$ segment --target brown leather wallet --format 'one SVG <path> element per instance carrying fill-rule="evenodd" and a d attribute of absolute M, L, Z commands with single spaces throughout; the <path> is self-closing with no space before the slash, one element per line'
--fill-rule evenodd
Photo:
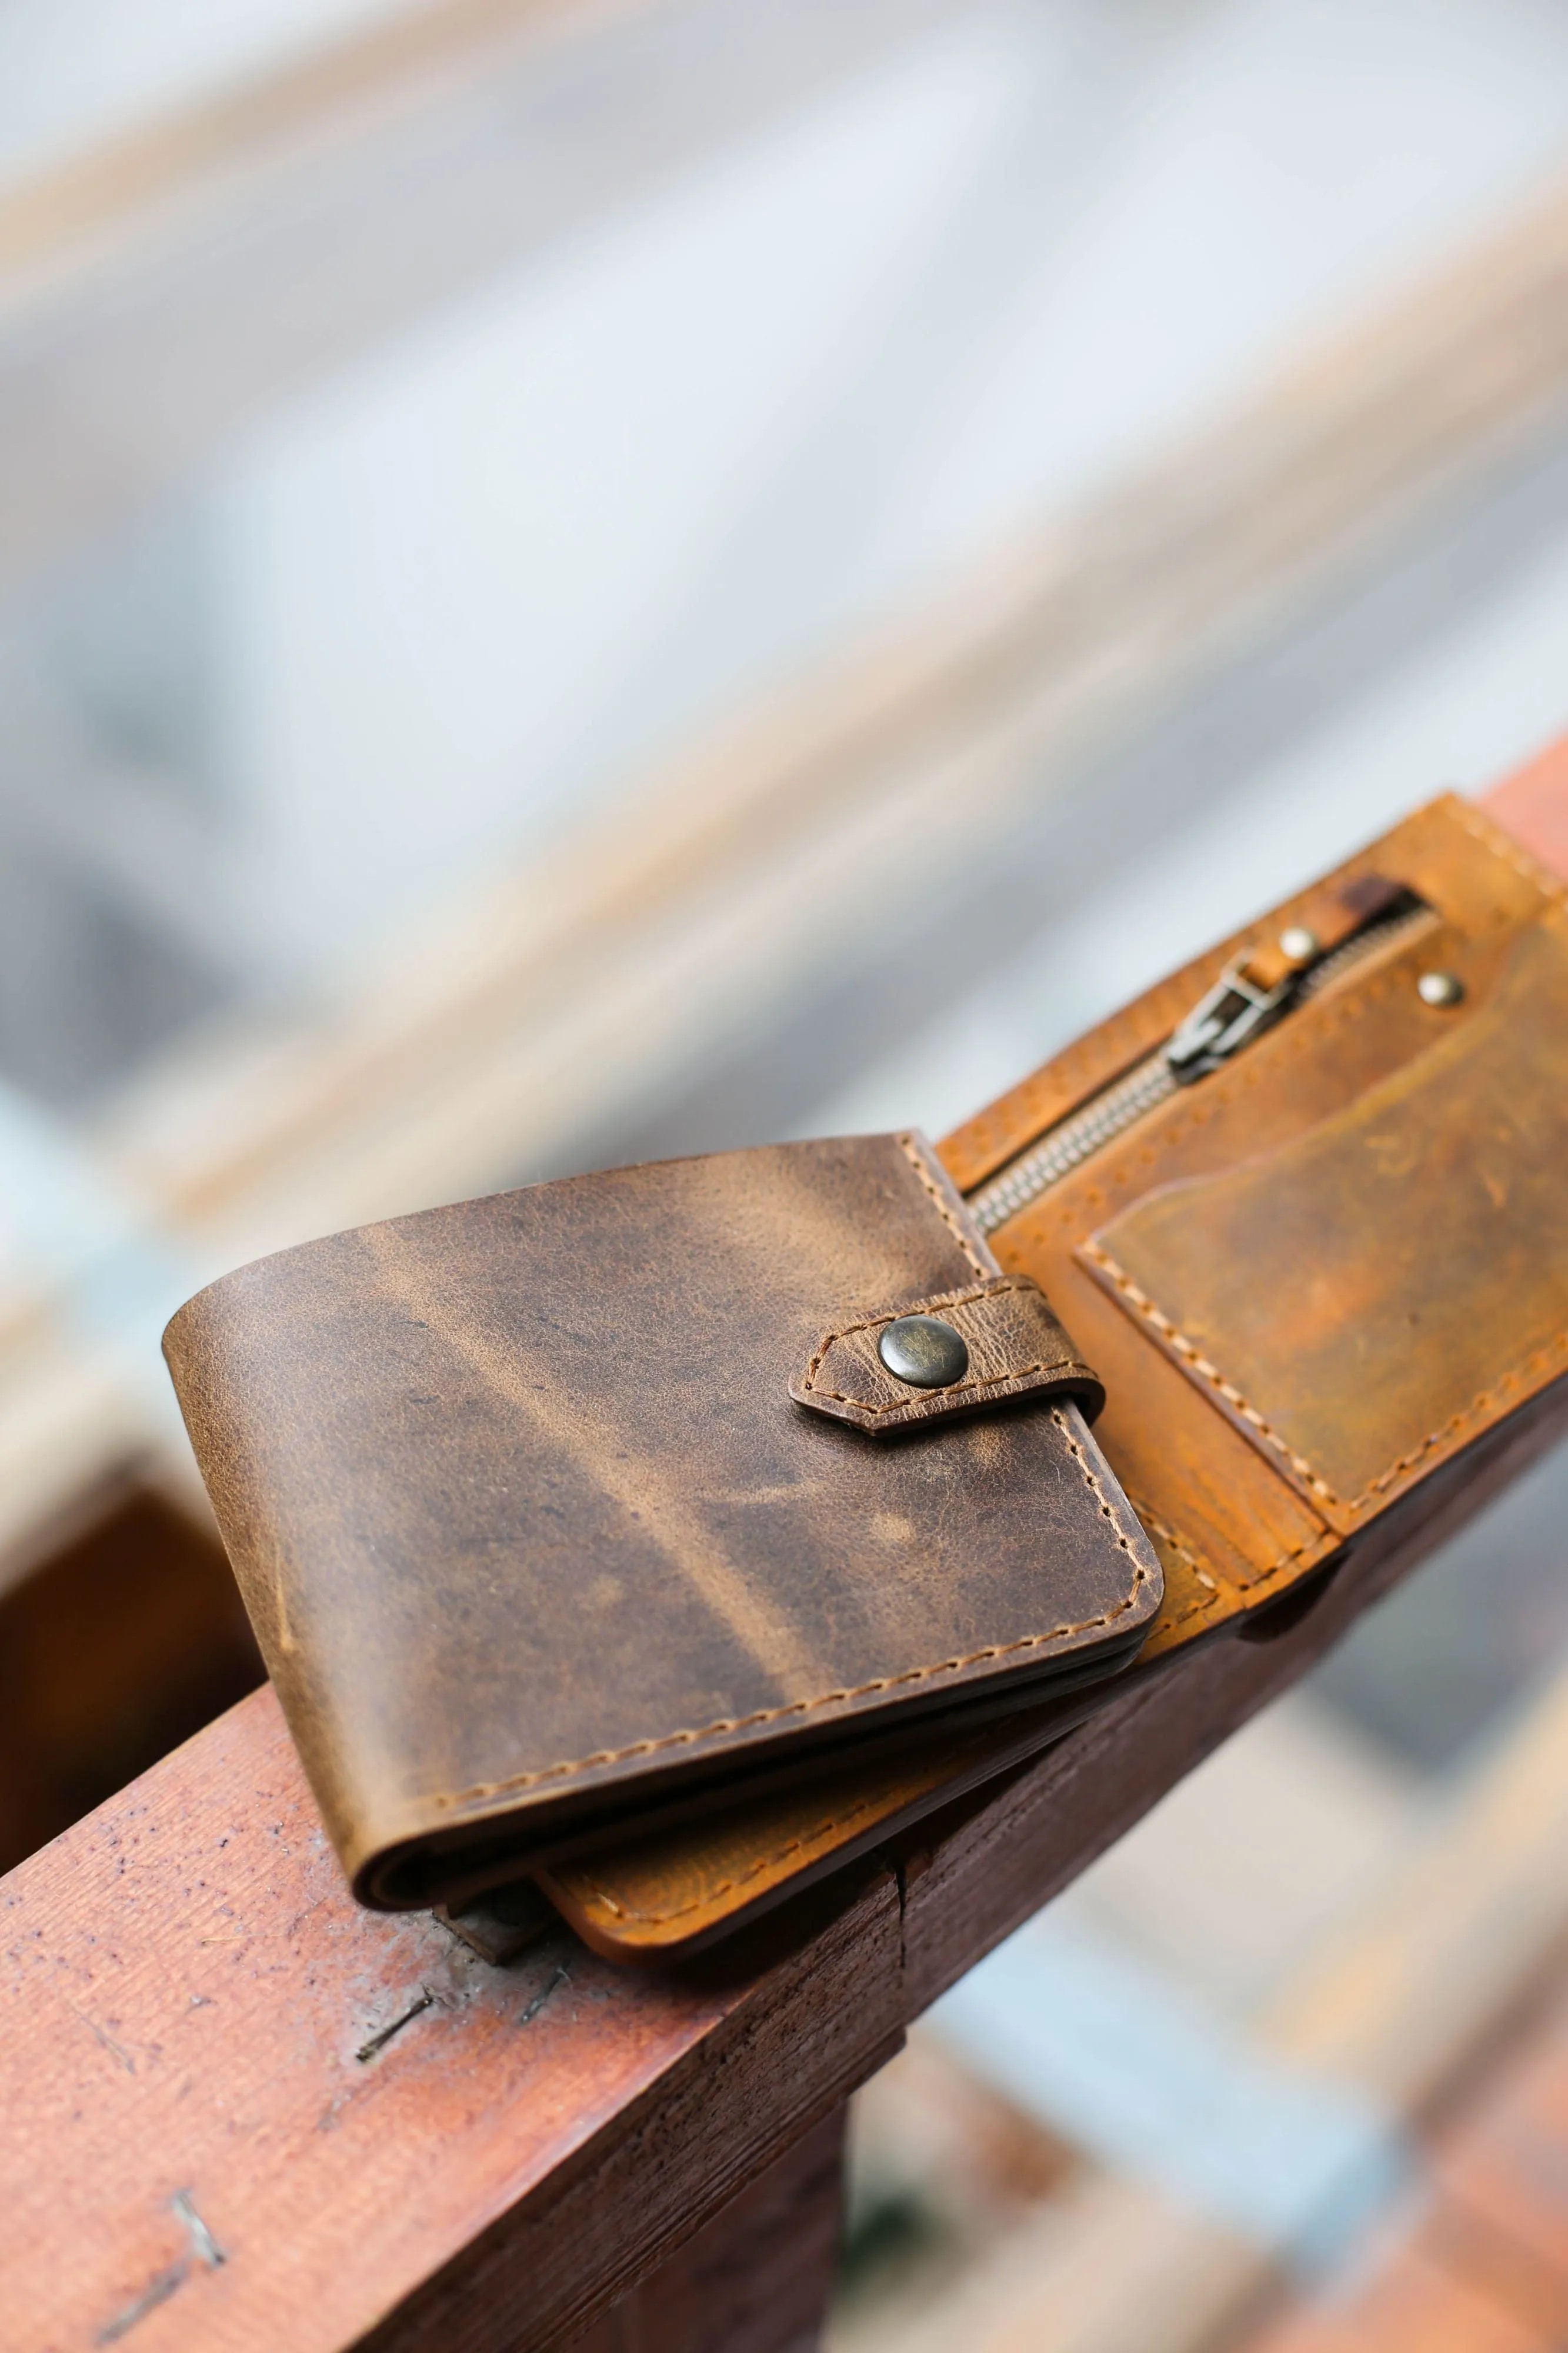
<path fill-rule="evenodd" d="M 363 1901 L 387 1908 L 462 1900 L 569 1845 L 677 1824 L 743 1790 L 763 1805 L 828 1746 L 849 1747 L 870 1768 L 912 1717 L 949 1732 L 1125 1663 L 1160 1608 L 1161 1567 L 1085 1424 L 1104 1396 L 1027 1271 L 1002 1268 L 931 1148 L 910 1134 L 791 1145 L 583 1176 L 375 1225 L 290 1250 L 229 1275 L 185 1303 L 164 1345 L 196 1454 L 271 1674 L 344 1868 Z"/>
<path fill-rule="evenodd" d="M 1563 1375 L 1568 1356 L 1568 892 L 1473 806 L 1451 796 L 1429 805 L 1325 879 L 1137 999 L 942 1142 L 940 1156 L 1005 1270 L 1041 1283 L 1105 1378 L 1109 1401 L 1096 1432 L 1163 1560 L 1166 1598 L 1134 1677 L 1324 1574 L 1389 1505 Z M 843 1759 L 767 1802 L 557 1862 L 540 1878 L 546 1894 L 598 1950 L 643 1960 L 691 1950 L 1043 1746 L 1100 1703 L 1081 1692 L 965 1736 L 923 1737 L 867 1769 Z"/>

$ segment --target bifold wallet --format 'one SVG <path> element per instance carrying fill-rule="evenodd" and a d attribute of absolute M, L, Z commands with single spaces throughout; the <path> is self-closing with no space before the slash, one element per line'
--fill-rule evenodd
<path fill-rule="evenodd" d="M 1002 1269 L 939 1160 L 906 1134 L 791 1145 L 586 1176 L 406 1217 L 287 1250 L 212 1284 L 174 1317 L 164 1345 L 195 1451 L 269 1670 L 336 1848 L 360 1899 L 385 1908 L 454 1903 L 613 1832 L 657 1833 L 743 1795 L 763 1802 L 826 1752 L 877 1765 L 889 1735 L 916 1720 L 940 1735 L 1114 1670 L 1135 1651 L 1161 1605 L 1160 1563 L 1086 1426 L 1104 1398 L 1030 1273 Z"/>
<path fill-rule="evenodd" d="M 1050 1697 L 1001 1724 L 923 1736 L 875 1763 L 825 1765 L 787 1791 L 547 1868 L 539 1880 L 552 1901 L 598 1949 L 634 1960 L 689 1952 L 1056 1740 L 1119 1689 L 1169 1671 L 1185 1649 L 1305 1609 L 1354 1547 L 1455 1457 L 1505 1442 L 1511 1419 L 1568 1371 L 1568 893 L 1481 811 L 1448 796 L 1132 1002 L 942 1143 L 940 1156 L 1006 1270 L 1041 1282 L 1105 1380 L 1109 1400 L 1095 1431 L 1161 1556 L 1165 1599 L 1136 1662 L 1117 1685 Z"/>
<path fill-rule="evenodd" d="M 570 1180 L 313 1242 L 226 1278 L 179 1312 L 165 1344 L 199 1461 L 290 1725 L 355 1892 L 381 1905 L 453 1904 L 524 1872 L 598 1950 L 642 1961 L 691 1952 L 1058 1737 L 1107 1697 L 1329 1576 L 1365 1528 L 1561 1377 L 1568 1356 L 1568 893 L 1475 807 L 1448 797 L 1140 997 L 931 1151 L 912 1135 L 787 1146 Z"/>

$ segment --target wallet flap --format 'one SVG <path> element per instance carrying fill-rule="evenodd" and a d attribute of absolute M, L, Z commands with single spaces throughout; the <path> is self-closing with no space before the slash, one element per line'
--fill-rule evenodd
<path fill-rule="evenodd" d="M 952 1313 L 1033 1317 L 1034 1355 L 1048 1313 L 1006 1283 L 923 1140 L 900 1134 L 798 1144 L 607 1172 L 439 1208 L 304 1245 L 226 1277 L 182 1308 L 164 1342 L 189 1429 L 268 1665 L 334 1838 L 361 1896 L 396 1906 L 507 1874 L 503 1861 L 657 1802 L 908 1715 L 1128 1655 L 1158 1611 L 1160 1566 L 1068 1396 L 1007 1394 L 1004 1411 L 948 1412 L 889 1442 L 794 1402 L 789 1387 L 830 1332 L 949 1301 Z M 1031 1378 L 975 1324 L 973 1349 L 995 1398 Z"/>

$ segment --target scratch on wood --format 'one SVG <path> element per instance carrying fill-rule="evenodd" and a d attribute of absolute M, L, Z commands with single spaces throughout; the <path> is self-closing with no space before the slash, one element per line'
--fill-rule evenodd
<path fill-rule="evenodd" d="M 362 2063 L 367 2062 L 378 2052 L 399 2032 L 416 2017 L 436 2004 L 436 1997 L 427 1989 L 422 1989 L 420 1996 L 406 2010 L 360 2045 L 355 2053 L 356 2060 Z"/>
<path fill-rule="evenodd" d="M 130 2073 L 135 2073 L 135 2063 L 132 2054 L 110 2034 L 85 2012 L 71 2006 L 79 2019 L 89 2029 L 102 2048 L 108 2052 Z"/>
<path fill-rule="evenodd" d="M 172 2210 L 186 2229 L 194 2254 L 209 2268 L 216 2268 L 226 2263 L 226 2254 L 195 2206 L 193 2190 L 184 2189 L 174 2194 L 171 2201 Z"/>
<path fill-rule="evenodd" d="M 527 2026 L 542 2010 L 558 1986 L 569 1980 L 570 1971 L 563 1965 L 558 1965 L 545 1984 L 521 2012 L 517 2021 L 520 2026 Z"/>
<path fill-rule="evenodd" d="M 94 2341 L 100 2347 L 113 2345 L 176 2293 L 190 2276 L 193 2257 L 210 2270 L 226 2263 L 227 2255 L 194 2204 L 194 2192 L 183 2189 L 169 2200 L 173 2211 L 184 2227 L 191 2242 L 192 2257 L 184 2258 L 158 2272 L 141 2293 L 98 2332 Z"/>
<path fill-rule="evenodd" d="M 95 2341 L 100 2347 L 114 2344 L 125 2336 L 142 2319 L 174 2295 L 189 2275 L 189 2260 L 182 2260 L 156 2274 L 141 2295 L 98 2332 Z"/>

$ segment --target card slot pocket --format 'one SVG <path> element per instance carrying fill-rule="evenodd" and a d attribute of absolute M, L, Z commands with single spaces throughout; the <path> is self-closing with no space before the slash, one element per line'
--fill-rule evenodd
<path fill-rule="evenodd" d="M 1568 1367 L 1568 926 L 1556 908 L 1518 933 L 1478 1003 L 1434 1018 L 1431 1044 L 1333 1114 L 1256 1156 L 1152 1190 L 1094 1232 L 1075 1253 L 1083 1268 L 1340 1534 L 1347 1533 Z"/>

